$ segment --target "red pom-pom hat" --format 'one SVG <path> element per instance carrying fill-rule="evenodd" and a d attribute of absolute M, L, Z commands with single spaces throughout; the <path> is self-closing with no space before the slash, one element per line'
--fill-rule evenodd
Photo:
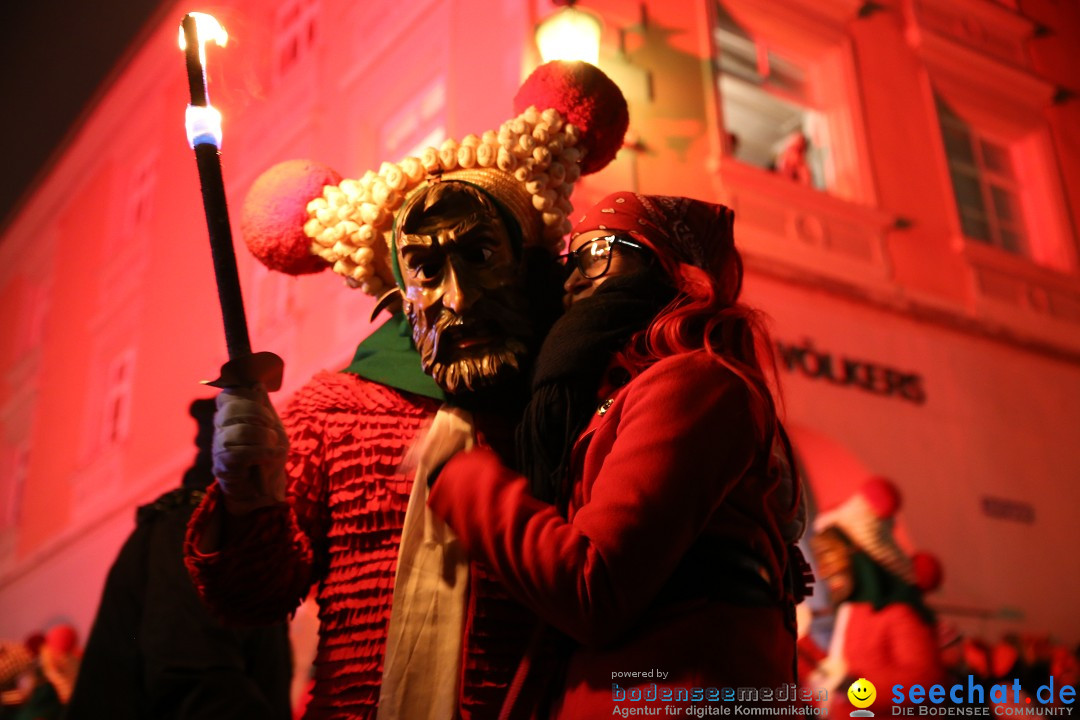
<path fill-rule="evenodd" d="M 858 492 L 836 508 L 819 514 L 814 523 L 814 528 L 819 532 L 829 527 L 841 529 L 856 546 L 884 568 L 911 584 L 915 584 L 915 575 L 911 560 L 897 544 L 892 532 L 893 519 L 900 506 L 900 492 L 892 481 L 881 477 L 872 477 L 863 483 Z"/>
<path fill-rule="evenodd" d="M 314 272 L 327 264 L 374 296 L 395 284 L 389 261 L 394 216 L 408 195 L 437 177 L 442 181 L 463 181 L 479 187 L 497 199 L 520 224 L 524 245 L 538 245 L 556 251 L 570 227 L 571 193 L 580 175 L 599 170 L 612 160 L 621 146 L 628 123 L 627 105 L 617 86 L 600 70 L 586 63 L 553 62 L 540 66 L 526 80 L 515 97 L 516 115 L 497 130 L 446 141 L 438 148 L 428 147 L 417 157 L 407 157 L 397 163 L 383 162 L 377 173 L 370 171 L 359 178 L 342 180 L 326 167 L 306 161 L 294 161 L 273 167 L 256 181 L 244 206 L 242 224 L 245 239 L 254 254 L 270 268 L 292 274 Z"/>

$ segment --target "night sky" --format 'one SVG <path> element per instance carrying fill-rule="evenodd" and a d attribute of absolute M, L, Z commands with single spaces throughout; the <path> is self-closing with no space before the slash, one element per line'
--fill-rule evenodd
<path fill-rule="evenodd" d="M 63 0 L 48 2 L 20 0 L 4 3 L 3 22 L 0 27 L 0 102 L 5 153 L 0 181 L 0 227 L 9 224 L 12 210 L 62 145 L 72 126 L 98 96 L 99 89 L 117 65 L 125 59 L 135 41 L 178 3 L 173 0 Z"/>

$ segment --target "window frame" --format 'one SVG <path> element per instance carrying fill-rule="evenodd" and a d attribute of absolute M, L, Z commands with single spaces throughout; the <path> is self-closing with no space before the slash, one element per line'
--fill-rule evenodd
<path fill-rule="evenodd" d="M 822 163 L 825 187 L 814 190 L 846 202 L 874 207 L 877 199 L 861 107 L 857 101 L 858 85 L 851 41 L 847 33 L 847 23 L 854 18 L 857 7 L 840 4 L 827 8 L 809 0 L 780 0 L 763 10 L 747 0 L 706 0 L 708 12 L 708 39 L 711 56 L 709 89 L 712 94 L 718 136 L 718 166 L 733 162 L 769 171 L 735 158 L 729 141 L 720 86 L 722 76 L 720 47 L 714 33 L 720 26 L 717 6 L 721 6 L 755 42 L 801 68 L 805 79 L 805 96 L 797 103 L 819 116 L 827 141 L 820 146 L 827 148 L 829 155 Z M 790 103 L 790 98 L 778 92 L 773 96 Z M 778 181 L 791 182 L 778 177 Z"/>
<path fill-rule="evenodd" d="M 965 235 L 955 194 L 950 200 L 948 222 L 955 249 L 979 265 L 988 254 L 998 254 L 1012 259 L 1018 271 L 1023 272 L 1023 266 L 1033 266 L 1068 275 L 1075 275 L 1078 269 L 1077 244 L 1065 199 L 1055 150 L 1043 110 L 1051 101 L 1055 86 L 1022 68 L 1005 64 L 998 58 L 925 28 L 909 34 L 909 40 L 922 61 L 922 74 L 927 122 L 933 125 L 934 151 L 943 189 L 955 190 L 940 122 L 936 99 L 939 95 L 971 130 L 972 134 L 1008 148 L 1012 159 L 1021 215 L 1024 220 L 1025 252 L 1019 253 Z"/>
<path fill-rule="evenodd" d="M 274 25 L 272 63 L 272 75 L 275 85 L 286 82 L 297 75 L 296 70 L 311 59 L 312 51 L 317 48 L 320 32 L 321 0 L 289 0 L 286 4 L 279 6 L 274 17 Z M 289 47 L 293 47 L 292 56 L 285 61 L 285 54 Z"/>
<path fill-rule="evenodd" d="M 935 93 L 935 105 L 942 137 L 942 145 L 948 167 L 960 229 L 966 238 L 1024 257 L 1031 257 L 1031 250 L 1028 235 L 1028 216 L 1024 208 L 1025 191 L 1017 175 L 1017 170 L 1023 163 L 1013 144 L 1006 139 L 993 136 L 966 121 L 950 108 L 944 98 Z M 961 202 L 956 184 L 956 173 L 970 178 L 977 184 L 982 204 L 981 218 L 968 211 L 971 207 Z M 970 162 L 949 153 L 950 144 L 946 136 L 946 128 L 963 133 L 971 158 Z M 1007 155 L 1010 166 L 1008 175 L 992 168 L 986 159 L 986 145 L 993 145 Z M 1002 216 L 999 203 L 993 192 L 997 187 L 1006 191 L 1015 203 L 1018 219 L 1008 219 Z M 985 222 L 987 236 L 981 237 L 967 231 L 966 219 Z M 1003 231 L 1011 232 L 1018 240 L 1014 248 L 1004 239 Z"/>

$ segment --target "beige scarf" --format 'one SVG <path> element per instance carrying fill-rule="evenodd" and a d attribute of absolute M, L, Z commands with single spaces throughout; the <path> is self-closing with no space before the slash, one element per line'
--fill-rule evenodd
<path fill-rule="evenodd" d="M 428 432 L 406 461 L 415 456 L 419 458 L 402 531 L 377 716 L 378 720 L 451 720 L 457 716 L 469 568 L 467 556 L 451 529 L 427 507 L 428 477 L 433 468 L 429 464 L 435 445 L 446 435 L 457 438 L 466 437 L 463 449 L 471 449 L 471 416 L 459 409 L 445 406 L 438 411 Z"/>

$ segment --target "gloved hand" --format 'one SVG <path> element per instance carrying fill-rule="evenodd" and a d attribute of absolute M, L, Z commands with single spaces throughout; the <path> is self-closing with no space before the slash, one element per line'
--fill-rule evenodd
<path fill-rule="evenodd" d="M 263 386 L 259 384 L 252 388 L 226 388 L 217 396 L 212 450 L 214 475 L 225 496 L 226 507 L 232 514 L 244 514 L 256 509 L 285 501 L 286 494 L 285 462 L 289 446 L 286 432 Z"/>

